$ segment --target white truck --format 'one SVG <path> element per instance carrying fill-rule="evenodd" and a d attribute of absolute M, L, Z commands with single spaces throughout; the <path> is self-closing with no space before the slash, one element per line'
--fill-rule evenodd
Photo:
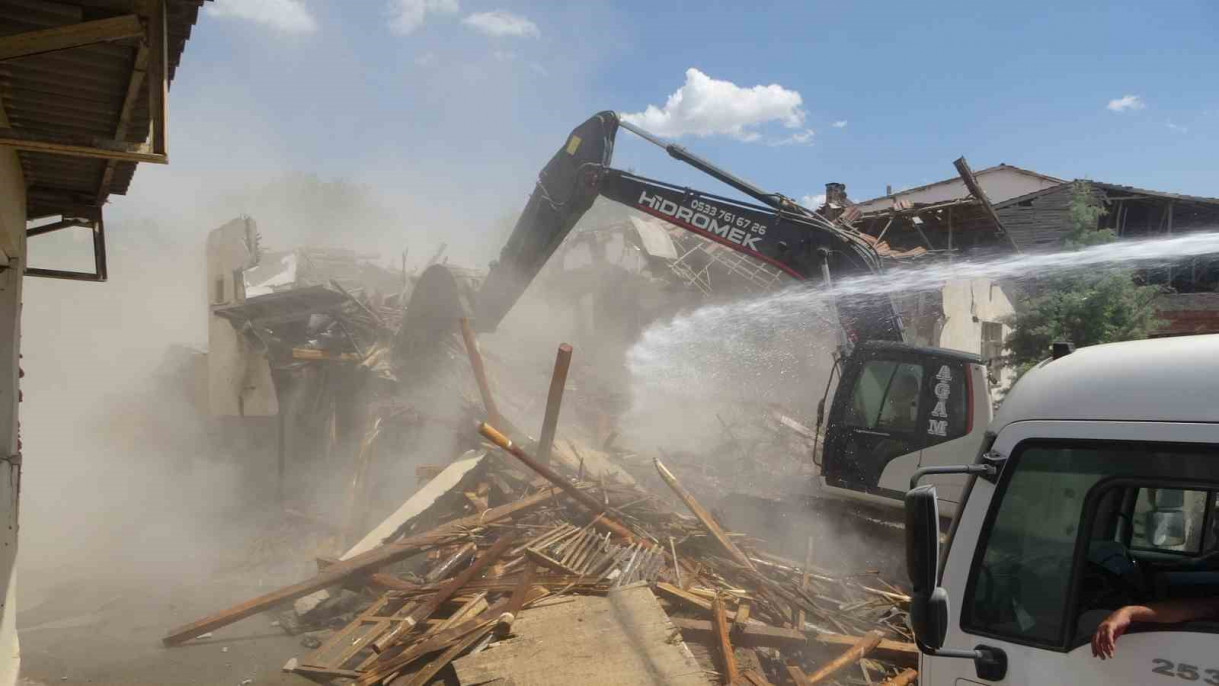
<path fill-rule="evenodd" d="M 1100 345 L 1057 356 L 1024 375 L 1002 404 L 975 464 L 924 469 L 915 475 L 906 498 L 907 564 L 914 591 L 910 618 L 921 654 L 920 684 L 1100 685 L 1196 682 L 1219 686 L 1219 622 L 1135 625 L 1117 641 L 1115 656 L 1104 661 L 1093 657 L 1089 641 L 1099 622 L 1118 606 L 1162 600 L 1219 596 L 1219 344 L 1219 334 Z M 961 473 L 970 475 L 942 555 L 936 491 L 933 485 L 915 486 L 927 474 Z"/>

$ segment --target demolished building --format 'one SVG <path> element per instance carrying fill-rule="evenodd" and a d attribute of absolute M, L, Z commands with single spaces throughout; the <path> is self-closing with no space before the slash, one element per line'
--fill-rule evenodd
<path fill-rule="evenodd" d="M 1009 165 L 1000 165 L 976 173 L 993 206 L 996 215 L 990 219 L 979 201 L 954 178 L 854 204 L 861 211 L 861 228 L 872 235 L 881 235 L 898 245 L 922 245 L 933 251 L 992 254 L 1056 250 L 1071 229 L 1069 206 L 1074 184 L 1086 182 L 1106 211 L 1099 217 L 1095 228 L 1112 230 L 1119 240 L 1135 240 L 1210 231 L 1219 225 L 1219 198 L 1187 195 L 1086 179 L 1066 181 Z M 1209 296 L 1178 298 L 1185 294 L 1207 294 L 1219 291 L 1219 259 L 1212 256 L 1189 257 L 1175 264 L 1140 270 L 1137 277 L 1141 283 L 1164 286 L 1173 291 L 1160 297 L 1158 305 L 1168 323 L 1156 335 L 1173 335 L 1219 331 L 1208 310 Z M 1171 313 L 1185 311 L 1195 326 L 1186 328 L 1181 317 Z M 1007 242 L 995 238 L 1000 232 Z"/>

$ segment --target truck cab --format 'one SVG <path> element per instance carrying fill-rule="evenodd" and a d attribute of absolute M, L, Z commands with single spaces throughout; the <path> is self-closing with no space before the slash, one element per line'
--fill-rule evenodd
<path fill-rule="evenodd" d="M 1112 659 L 1094 658 L 1089 641 L 1101 620 L 1123 605 L 1219 596 L 1219 335 L 1095 345 L 1041 364 L 1021 379 L 1002 404 L 976 463 L 956 469 L 970 475 L 942 555 L 935 486 L 913 487 L 906 497 L 908 567 L 914 589 L 910 615 L 921 652 L 920 684 L 1127 684 L 1197 682 L 1219 685 L 1219 621 L 1135 625 L 1119 639 Z"/>

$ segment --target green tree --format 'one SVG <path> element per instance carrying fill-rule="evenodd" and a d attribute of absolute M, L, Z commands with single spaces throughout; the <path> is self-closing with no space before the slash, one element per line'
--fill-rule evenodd
<path fill-rule="evenodd" d="M 1016 368 L 1017 378 L 1048 355 L 1051 344 L 1057 341 L 1068 341 L 1079 347 L 1109 342 L 1146 338 L 1158 323 L 1152 301 L 1161 291 L 1160 287 L 1136 284 L 1132 269 L 1102 268 L 1045 277 L 1035 284 L 1007 323 L 1014 329 L 1006 342 L 1008 364 Z M 1071 230 L 1063 241 L 1063 249 L 1075 251 L 1117 240 L 1115 233 L 1108 229 L 1097 230 L 1098 221 L 1106 212 L 1099 196 L 1088 182 L 1074 182 L 1069 209 Z"/>

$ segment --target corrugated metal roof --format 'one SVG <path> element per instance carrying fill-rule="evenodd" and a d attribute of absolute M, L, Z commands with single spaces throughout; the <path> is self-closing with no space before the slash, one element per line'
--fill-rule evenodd
<path fill-rule="evenodd" d="M 119 128 L 120 116 L 135 67 L 140 38 L 79 47 L 0 61 L 0 98 L 12 129 L 30 134 L 79 135 L 113 140 Z M 27 213 L 31 218 L 59 214 L 73 205 L 92 206 L 103 204 L 109 193 L 126 194 L 137 163 L 22 150 L 19 154 L 28 189 Z M 0 37 L 133 13 L 138 2 L 131 0 L 0 0 Z M 203 0 L 166 0 L 168 76 L 172 79 Z M 146 97 L 136 97 L 122 141 L 139 144 L 148 137 L 150 116 Z M 107 190 L 102 183 L 108 163 L 114 167 Z"/>
<path fill-rule="evenodd" d="M 1112 191 L 1126 192 L 1137 195 L 1142 195 L 1202 204 L 1219 204 L 1219 198 L 1196 196 L 1137 188 L 1132 186 L 1121 185 L 1102 182 L 1091 181 L 1092 186 Z"/>
<path fill-rule="evenodd" d="M 1019 196 L 994 204 L 997 209 L 1019 204 L 1048 194 L 1057 192 L 1073 183 L 1080 182 L 1086 182 L 1097 188 L 1112 192 L 1120 192 L 1157 198 L 1169 199 L 1208 205 L 1219 205 L 1219 198 L 1196 196 L 1144 189 L 1131 186 L 1101 182 L 1085 179 L 1077 179 L 1059 185 Z"/>

